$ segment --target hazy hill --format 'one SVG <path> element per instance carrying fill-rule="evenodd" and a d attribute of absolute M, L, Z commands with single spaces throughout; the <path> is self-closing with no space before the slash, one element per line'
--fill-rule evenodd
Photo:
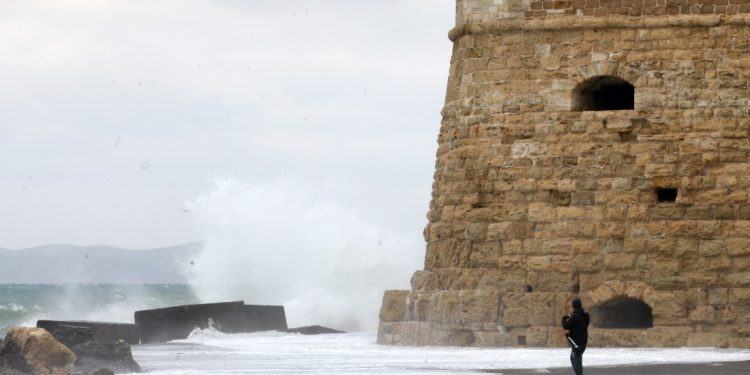
<path fill-rule="evenodd" d="M 100 245 L 83 247 L 63 244 L 42 246 L 18 250 L 10 250 L 0 249 L 0 283 L 48 284 L 67 283 L 110 283 L 131 284 L 154 283 L 185 283 L 186 281 L 180 270 L 183 265 L 188 264 L 201 247 L 199 242 L 170 247 L 142 250 L 132 250 Z"/>

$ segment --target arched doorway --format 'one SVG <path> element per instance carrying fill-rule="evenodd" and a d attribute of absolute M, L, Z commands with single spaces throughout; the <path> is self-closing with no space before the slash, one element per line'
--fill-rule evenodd
<path fill-rule="evenodd" d="M 593 325 L 598 328 L 640 329 L 653 327 L 653 321 L 652 308 L 647 304 L 641 300 L 626 296 L 618 296 L 594 306 L 591 311 L 592 321 Z"/>
<path fill-rule="evenodd" d="M 633 85 L 626 81 L 616 76 L 597 76 L 588 79 L 577 86 L 574 90 L 572 96 L 572 110 L 577 111 L 627 110 L 634 110 L 634 103 L 635 89 Z"/>

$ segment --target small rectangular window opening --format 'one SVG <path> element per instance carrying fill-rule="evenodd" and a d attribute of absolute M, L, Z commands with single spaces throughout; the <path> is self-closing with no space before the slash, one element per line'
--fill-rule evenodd
<path fill-rule="evenodd" d="M 678 194 L 678 189 L 674 188 L 657 188 L 656 191 L 657 201 L 660 203 L 666 203 L 675 202 Z"/>
<path fill-rule="evenodd" d="M 520 335 L 516 337 L 518 338 L 517 339 L 518 345 L 526 345 L 526 336 L 524 335 Z"/>

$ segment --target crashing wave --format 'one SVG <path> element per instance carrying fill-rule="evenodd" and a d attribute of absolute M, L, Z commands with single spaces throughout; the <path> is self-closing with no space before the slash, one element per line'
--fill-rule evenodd
<path fill-rule="evenodd" d="M 226 334 L 222 332 L 217 328 L 215 323 L 213 319 L 209 318 L 207 326 L 203 328 L 196 326 L 193 330 L 188 336 L 187 340 L 192 340 L 204 338 L 208 337 L 212 338 L 225 336 Z"/>
<path fill-rule="evenodd" d="M 11 303 L 5 304 L 0 304 L 0 311 L 19 312 L 24 312 L 27 310 L 23 307 L 12 302 Z"/>

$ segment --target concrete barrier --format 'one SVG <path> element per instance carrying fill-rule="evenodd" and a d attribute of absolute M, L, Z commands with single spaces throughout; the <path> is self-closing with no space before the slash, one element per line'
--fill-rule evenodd
<path fill-rule="evenodd" d="M 296 333 L 304 335 L 309 335 L 332 334 L 341 334 L 347 332 L 317 325 L 307 326 L 287 329 L 285 332 L 290 333 Z"/>
<path fill-rule="evenodd" d="M 217 330 L 226 333 L 257 332 L 257 331 L 276 330 L 283 331 L 287 329 L 284 306 L 276 306 L 245 305 L 244 301 L 186 305 L 147 310 L 136 311 L 134 316 L 142 343 L 155 343 L 187 338 L 195 328 L 207 328 L 210 320 Z"/>
<path fill-rule="evenodd" d="M 89 328 L 93 336 L 93 340 L 99 342 L 114 343 L 118 340 L 121 339 L 129 344 L 134 345 L 139 344 L 139 334 L 137 325 L 133 324 L 106 322 L 84 321 L 71 321 L 49 320 L 38 320 L 36 326 L 44 329 L 51 333 L 61 326 L 68 326 Z"/>

